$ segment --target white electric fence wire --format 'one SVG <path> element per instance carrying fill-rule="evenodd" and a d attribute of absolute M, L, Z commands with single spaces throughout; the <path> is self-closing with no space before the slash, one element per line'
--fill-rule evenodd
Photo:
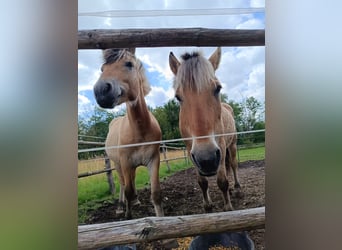
<path fill-rule="evenodd" d="M 82 16 L 105 17 L 118 18 L 127 17 L 147 17 L 170 16 L 197 16 L 202 15 L 200 16 L 209 15 L 234 15 L 247 14 L 260 13 L 264 13 L 265 8 L 218 8 L 214 9 L 188 9 L 156 10 L 114 10 L 94 12 L 79 12 L 77 16 Z"/>
<path fill-rule="evenodd" d="M 89 152 L 96 151 L 100 151 L 108 149 L 113 149 L 124 148 L 140 146 L 156 144 L 174 142 L 191 140 L 196 139 L 200 139 L 218 137 L 232 135 L 237 135 L 254 133 L 263 132 L 266 130 L 262 129 L 260 130 L 246 131 L 231 133 L 220 134 L 204 136 L 193 137 L 183 138 L 173 139 L 169 140 L 155 141 L 139 143 L 122 145 L 106 147 L 100 147 L 88 149 L 82 149 L 78 150 L 78 153 Z"/>

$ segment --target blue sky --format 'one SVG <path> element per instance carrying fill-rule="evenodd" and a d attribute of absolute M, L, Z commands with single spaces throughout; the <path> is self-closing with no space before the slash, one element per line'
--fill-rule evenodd
<path fill-rule="evenodd" d="M 143 28 L 191 28 L 196 27 L 226 29 L 265 29 L 264 12 L 255 14 L 229 15 L 183 16 L 143 17 L 126 17 L 122 18 L 85 16 L 78 16 L 78 29 L 108 29 Z M 223 86 L 222 92 L 227 94 L 229 99 L 239 102 L 246 98 L 253 96 L 263 103 L 265 99 L 265 49 L 263 45 L 259 47 L 222 47 L 222 55 L 221 62 L 216 74 Z M 152 107 L 161 106 L 174 97 L 174 92 L 172 88 L 172 82 L 173 76 L 168 64 L 168 55 L 171 50 L 179 58 L 183 52 L 200 49 L 205 56 L 209 57 L 216 47 L 205 47 L 201 48 L 191 47 L 164 47 L 162 48 L 136 48 L 136 55 L 144 64 L 146 74 L 152 88 L 151 92 L 146 97 L 147 104 Z M 145 0 L 136 1 L 130 0 L 118 1 L 101 0 L 103 1 L 79 1 L 78 8 L 79 13 L 100 11 L 119 10 L 129 10 L 202 9 L 231 8 L 264 8 L 264 1 L 239 1 L 199 0 L 195 1 Z M 78 115 L 85 115 L 93 110 L 96 103 L 94 99 L 92 89 L 100 74 L 100 69 L 102 62 L 102 50 L 78 50 Z M 125 103 L 114 109 L 114 112 L 124 108 Z"/>

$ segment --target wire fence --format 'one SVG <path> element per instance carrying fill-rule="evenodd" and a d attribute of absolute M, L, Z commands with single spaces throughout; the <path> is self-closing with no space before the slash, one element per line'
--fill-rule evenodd
<path fill-rule="evenodd" d="M 184 142 L 186 140 L 195 139 L 193 138 L 182 138 L 180 139 L 148 142 L 108 147 L 99 147 L 79 150 L 79 153 L 98 151 L 103 151 L 108 148 L 118 148 L 149 145 L 159 143 L 160 145 L 161 163 L 165 162 L 169 172 L 171 167 L 170 162 L 184 159 L 187 165 L 189 162 L 189 157 Z M 252 143 L 255 134 L 264 133 L 266 129 L 249 131 L 240 132 L 198 137 L 195 138 L 206 138 L 230 135 L 235 134 L 240 135 L 240 139 L 238 136 L 237 157 L 239 163 L 248 160 L 260 160 L 265 158 L 265 146 L 264 141 L 259 143 Z M 78 178 L 82 178 L 94 175 L 106 173 L 111 187 L 114 186 L 112 178 L 112 172 L 116 168 L 112 168 L 109 160 L 105 153 L 104 153 L 102 157 L 78 161 L 81 163 L 100 161 L 104 161 L 105 163 L 103 169 L 98 169 L 79 173 Z M 93 142 L 80 140 L 79 144 L 87 145 L 102 146 L 106 143 L 102 142 Z M 240 142 L 249 142 L 243 144 Z"/>

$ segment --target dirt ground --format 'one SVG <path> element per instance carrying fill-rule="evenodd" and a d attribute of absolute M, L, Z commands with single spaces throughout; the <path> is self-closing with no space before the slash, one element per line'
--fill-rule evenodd
<path fill-rule="evenodd" d="M 161 186 L 162 191 L 164 212 L 166 216 L 187 215 L 204 213 L 202 205 L 202 194 L 196 180 L 196 175 L 194 167 L 186 170 L 178 172 L 172 176 L 162 181 Z M 263 159 L 258 161 L 248 161 L 239 164 L 239 177 L 244 195 L 242 198 L 231 196 L 231 201 L 235 210 L 265 206 L 265 163 Z M 115 211 L 117 204 L 117 200 L 112 203 L 105 203 L 102 207 L 90 213 L 89 220 L 85 222 L 89 224 L 96 223 L 100 223 L 116 221 L 124 219 L 122 214 L 116 215 Z M 132 214 L 134 219 L 150 216 L 155 216 L 153 206 L 150 201 L 150 189 L 146 188 L 137 192 L 141 205 L 133 208 Z M 213 212 L 221 212 L 223 205 L 221 194 L 216 184 L 215 177 L 209 177 L 209 188 L 212 201 L 214 204 Z M 265 249 L 264 242 L 265 229 L 260 229 L 247 232 L 254 242 L 256 250 Z M 139 249 L 147 249 L 152 247 L 140 244 L 136 246 Z M 232 174 L 229 174 L 230 187 L 233 187 L 233 181 Z"/>

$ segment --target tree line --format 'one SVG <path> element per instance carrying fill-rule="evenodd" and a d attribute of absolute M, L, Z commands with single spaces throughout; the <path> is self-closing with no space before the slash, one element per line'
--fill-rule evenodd
<path fill-rule="evenodd" d="M 227 95 L 223 94 L 221 96 L 221 101 L 229 104 L 233 108 L 237 131 L 247 131 L 265 129 L 264 112 L 264 105 L 257 100 L 256 98 L 252 97 L 247 98 L 240 102 L 228 101 Z M 99 141 L 103 142 L 107 136 L 109 124 L 114 118 L 125 115 L 125 110 L 115 114 L 107 111 L 96 106 L 92 115 L 88 119 L 78 116 L 78 135 L 82 135 L 78 140 Z M 164 140 L 180 138 L 181 137 L 178 124 L 179 118 L 179 103 L 173 99 L 172 99 L 162 106 L 154 108 L 149 107 L 150 112 L 151 111 L 158 121 L 162 131 L 162 139 Z M 261 143 L 265 141 L 265 132 L 241 135 L 238 136 L 238 144 L 248 144 Z M 104 154 L 100 151 L 96 151 L 92 152 L 79 153 L 79 159 L 86 159 L 95 157 Z M 79 144 L 78 149 L 92 148 L 95 146 L 83 145 Z"/>

